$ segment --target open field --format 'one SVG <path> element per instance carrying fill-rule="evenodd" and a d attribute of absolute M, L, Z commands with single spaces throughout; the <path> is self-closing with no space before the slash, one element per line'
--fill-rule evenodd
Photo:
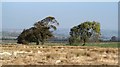
<path fill-rule="evenodd" d="M 88 43 L 84 46 L 93 46 L 102 47 L 109 48 L 107 47 L 116 48 L 120 47 L 119 43 L 120 45 L 120 42 L 99 42 L 97 43 Z M 82 44 L 74 44 L 77 46 L 82 46 Z"/>
<path fill-rule="evenodd" d="M 119 45 L 120 43 L 120 42 L 98 42 L 96 43 L 87 43 L 86 46 L 92 46 L 105 47 L 109 47 L 116 48 L 120 47 L 120 45 L 118 47 L 118 43 Z M 60 41 L 59 43 L 54 42 L 56 43 L 50 43 L 52 42 L 45 43 L 45 45 L 52 46 L 57 46 L 55 45 L 60 46 L 60 45 L 65 46 L 71 46 L 67 43 L 64 43 Z M 4 44 L 9 45 L 13 44 L 17 45 L 16 41 L 17 42 L 16 40 L 2 40 L 2 43 L 0 43 L 1 44 Z M 82 46 L 82 43 L 78 44 L 73 44 L 76 46 Z M 30 43 L 30 45 L 36 45 L 36 43 Z"/>
<path fill-rule="evenodd" d="M 118 63 L 118 48 L 109 47 L 105 48 L 106 47 L 90 46 L 60 46 L 61 44 L 56 46 L 52 46 L 44 45 L 46 46 L 36 45 L 23 45 L 19 44 L 17 45 L 2 45 L 0 46 L 2 49 L 0 52 L 0 61 L 1 61 L 3 65 L 26 65 L 30 64 L 35 65 L 33 64 L 38 65 L 55 65 L 53 64 L 58 65 L 64 65 L 62 64 L 69 65 L 73 64 L 76 65 L 99 65 L 103 64 L 112 65 L 117 65 Z"/>

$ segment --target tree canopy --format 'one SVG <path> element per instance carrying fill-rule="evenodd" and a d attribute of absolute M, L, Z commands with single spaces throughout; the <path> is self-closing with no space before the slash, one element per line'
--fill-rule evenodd
<path fill-rule="evenodd" d="M 73 28 L 70 29 L 70 34 L 69 43 L 72 44 L 76 42 L 84 41 L 82 42 L 84 42 L 83 46 L 84 46 L 87 40 L 90 40 L 88 39 L 94 36 L 98 36 L 95 38 L 98 39 L 100 34 L 100 23 L 93 21 L 94 22 L 87 21 L 85 22 L 73 27 Z"/>
<path fill-rule="evenodd" d="M 40 41 L 42 45 L 43 43 L 44 45 L 45 40 L 51 37 L 53 37 L 53 36 L 52 32 L 58 28 L 55 26 L 59 25 L 59 24 L 55 18 L 51 16 L 49 16 L 44 19 L 35 23 L 34 26 L 28 29 L 24 29 L 22 33 L 19 35 L 17 39 L 19 41 L 16 43 L 27 44 L 30 42 L 36 42 L 37 46 L 38 45 Z"/>

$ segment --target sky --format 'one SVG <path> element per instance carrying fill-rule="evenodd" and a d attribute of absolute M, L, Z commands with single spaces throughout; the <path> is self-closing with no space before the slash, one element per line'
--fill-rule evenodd
<path fill-rule="evenodd" d="M 29 28 L 34 25 L 33 24 L 39 20 L 41 20 L 48 16 L 54 16 L 56 19 L 60 24 L 58 28 L 72 28 L 74 26 L 86 21 L 96 21 L 100 23 L 101 25 L 101 29 L 114 30 L 118 30 L 118 3 L 116 2 L 3 2 L 2 5 L 2 28 L 5 29 L 24 29 Z"/>
<path fill-rule="evenodd" d="M 120 0 L 0 0 L 3 2 L 29 2 L 27 1 L 32 2 L 69 2 L 67 1 L 72 2 L 118 2 Z"/>

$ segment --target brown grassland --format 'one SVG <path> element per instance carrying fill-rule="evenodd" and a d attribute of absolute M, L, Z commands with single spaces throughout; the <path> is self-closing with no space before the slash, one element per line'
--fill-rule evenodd
<path fill-rule="evenodd" d="M 12 44 L 14 45 L 0 45 L 1 50 L 0 53 L 0 61 L 2 64 L 3 65 L 29 65 L 27 64 L 36 65 L 74 65 L 72 64 L 77 65 L 99 65 L 103 64 L 112 65 L 117 65 L 118 63 L 118 48 L 114 48 L 110 47 L 107 48 L 94 46 L 58 46 L 60 45 L 56 46 L 49 46 L 45 45 L 47 46 L 37 45 L 16 45 Z"/>

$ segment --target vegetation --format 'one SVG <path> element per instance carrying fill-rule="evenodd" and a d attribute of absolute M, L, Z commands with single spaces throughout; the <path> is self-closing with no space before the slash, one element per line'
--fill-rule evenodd
<path fill-rule="evenodd" d="M 52 32 L 57 29 L 56 26 L 59 25 L 59 24 L 55 18 L 50 16 L 48 17 L 47 17 L 44 19 L 35 23 L 34 25 L 35 26 L 28 29 L 24 29 L 22 33 L 19 35 L 17 39 L 19 41 L 16 43 L 27 44 L 30 42 L 36 42 L 37 46 L 38 45 L 40 41 L 42 45 L 44 44 L 45 40 L 51 37 L 53 37 L 53 36 Z"/>
<path fill-rule="evenodd" d="M 91 46 L 91 47 L 95 46 L 97 47 L 101 47 L 110 48 L 108 47 L 114 48 L 118 48 L 119 47 L 118 42 L 102 42 L 98 43 L 86 43 L 86 46 Z M 68 46 L 82 46 L 84 44 L 79 43 L 76 43 L 72 44 L 65 44 Z"/>
<path fill-rule="evenodd" d="M 87 21 L 85 22 L 73 27 L 73 28 L 70 29 L 70 31 L 69 44 L 62 43 L 61 45 L 66 46 L 66 45 L 81 46 L 81 45 L 83 46 L 85 45 L 90 46 L 94 46 L 107 47 L 111 46 L 112 47 L 117 47 L 117 44 L 114 44 L 116 45 L 110 43 L 108 44 L 102 44 L 102 45 L 99 43 L 95 43 L 96 40 L 96 42 L 98 42 L 101 34 L 100 29 L 100 23 L 93 21 L 94 22 Z M 35 23 L 34 26 L 28 29 L 24 29 L 20 35 L 19 35 L 17 39 L 17 43 L 22 44 L 27 44 L 31 42 L 35 42 L 38 46 L 39 42 L 41 42 L 42 46 L 46 40 L 52 37 L 54 37 L 53 33 L 52 32 L 58 28 L 55 26 L 59 25 L 59 24 L 55 18 L 50 16 L 49 16 L 47 17 L 42 20 Z M 111 39 L 111 41 L 117 40 L 116 39 L 116 38 L 114 35 Z M 47 43 L 49 44 L 47 45 L 55 45 L 53 44 Z M 91 43 L 90 41 L 93 41 L 94 41 L 94 44 L 93 42 Z M 89 40 L 89 43 L 85 43 L 88 42 Z M 58 44 L 57 42 L 56 46 Z M 84 44 L 81 44 L 82 43 Z"/>
<path fill-rule="evenodd" d="M 72 44 L 76 43 L 77 41 L 77 43 L 81 41 L 83 41 L 84 42 L 83 47 L 85 45 L 86 41 L 87 41 L 91 38 L 94 39 L 94 37 L 97 41 L 99 39 L 100 31 L 100 23 L 94 22 L 96 21 L 91 22 L 87 21 L 88 22 L 81 23 L 80 25 L 74 26 L 75 27 L 71 28 L 70 33 L 69 43 Z"/>
<path fill-rule="evenodd" d="M 114 41 L 115 42 L 116 41 L 117 43 L 118 40 L 116 36 L 112 36 L 110 40 L 110 41 Z"/>

